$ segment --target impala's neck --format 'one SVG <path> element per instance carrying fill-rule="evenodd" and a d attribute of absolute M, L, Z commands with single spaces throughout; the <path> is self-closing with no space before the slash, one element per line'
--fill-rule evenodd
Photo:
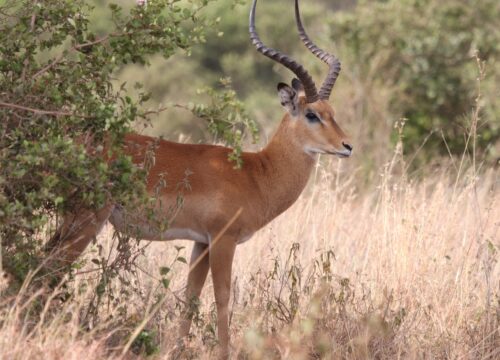
<path fill-rule="evenodd" d="M 268 208 L 266 212 L 270 220 L 284 211 L 295 202 L 305 187 L 307 183 L 317 158 L 305 152 L 304 147 L 297 137 L 295 125 L 287 114 L 282 121 L 277 131 L 267 146 L 258 154 L 264 167 L 262 183 L 264 196 L 266 197 Z"/>

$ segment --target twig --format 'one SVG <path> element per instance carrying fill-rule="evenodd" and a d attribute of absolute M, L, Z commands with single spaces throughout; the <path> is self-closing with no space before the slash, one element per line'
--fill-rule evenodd
<path fill-rule="evenodd" d="M 64 54 L 65 53 L 59 55 L 59 56 L 46 66 L 37 72 L 32 78 L 33 80 L 35 79 L 45 72 L 58 63 L 64 58 Z"/>
<path fill-rule="evenodd" d="M 32 112 L 36 114 L 45 115 L 66 116 L 72 116 L 85 117 L 87 116 L 78 115 L 73 113 L 67 112 L 55 111 L 51 111 L 26 107 L 21 105 L 9 103 L 4 102 L 0 101 L 0 106 L 3 107 L 12 108 Z"/>
<path fill-rule="evenodd" d="M 121 34 L 109 34 L 105 36 L 94 41 L 75 45 L 72 49 L 76 50 L 91 46 L 101 43 L 109 39 L 110 36 L 120 36 L 128 34 L 129 33 L 125 33 Z"/>
<path fill-rule="evenodd" d="M 64 52 L 43 68 L 33 75 L 32 79 L 35 79 L 60 62 L 63 58 L 64 58 L 65 54 Z M 92 42 L 85 43 L 76 45 L 71 48 L 70 51 L 73 51 L 98 44 L 103 42 L 107 40 L 110 36 L 111 35 L 107 35 L 103 37 Z"/>
<path fill-rule="evenodd" d="M 171 106 L 164 107 L 157 109 L 159 110 L 152 110 L 139 114 L 143 117 L 145 117 L 151 115 L 158 115 L 162 112 L 163 112 L 172 108 L 180 108 L 186 110 L 191 110 L 186 106 L 178 104 L 174 104 Z"/>
<path fill-rule="evenodd" d="M 34 32 L 36 20 L 36 13 L 34 13 L 31 18 L 30 25 L 30 31 L 33 32 Z"/>

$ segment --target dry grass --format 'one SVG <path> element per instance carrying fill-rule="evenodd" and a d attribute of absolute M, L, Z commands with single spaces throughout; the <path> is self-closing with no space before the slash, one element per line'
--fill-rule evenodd
<path fill-rule="evenodd" d="M 498 171 L 492 170 L 477 176 L 466 174 L 457 179 L 447 173 L 437 173 L 418 182 L 408 182 L 403 175 L 391 178 L 389 168 L 382 173 L 378 185 L 364 192 L 356 189 L 355 175 L 343 173 L 343 164 L 334 160 L 317 168 L 312 185 L 294 206 L 246 243 L 238 247 L 235 261 L 232 324 L 234 357 L 255 359 L 354 358 L 395 358 L 492 359 L 500 357 L 500 267 L 498 262 L 500 215 L 500 197 Z M 114 285 L 116 299 L 102 304 L 97 322 L 86 321 L 83 330 L 81 324 L 93 295 L 92 286 L 72 300 L 61 303 L 57 295 L 46 310 L 42 309 L 41 295 L 25 293 L 1 309 L 0 359 L 78 359 L 119 358 L 130 334 L 151 314 L 149 321 L 144 323 L 143 342 L 134 342 L 124 358 L 145 357 L 144 350 L 149 340 L 154 359 L 175 355 L 176 329 L 179 318 L 179 302 L 176 297 L 181 294 L 187 266 L 178 261 L 172 266 L 172 280 L 168 292 L 159 287 L 159 267 L 171 264 L 175 256 L 174 243 L 156 243 L 146 249 L 147 256 L 140 260 L 142 270 L 133 277 L 136 293 L 120 294 L 118 284 Z M 214 355 L 214 310 L 211 280 L 204 289 L 198 318 L 183 358 L 208 358 Z M 77 288 L 86 283 L 96 285 L 91 273 L 79 276 L 71 286 Z M 107 229 L 101 237 L 101 242 L 111 245 L 111 230 Z M 30 316 L 27 310 L 38 306 L 41 316 Z M 162 306 L 157 306 L 159 297 L 164 296 Z M 175 245 L 192 245 L 177 241 Z"/>

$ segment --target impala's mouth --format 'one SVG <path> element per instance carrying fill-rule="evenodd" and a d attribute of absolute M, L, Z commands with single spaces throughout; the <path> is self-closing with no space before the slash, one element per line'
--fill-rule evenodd
<path fill-rule="evenodd" d="M 347 158 L 351 156 L 352 154 L 352 150 L 346 149 L 341 151 L 337 150 L 325 150 L 317 148 L 307 147 L 306 146 L 305 151 L 306 153 L 312 156 L 315 154 L 322 154 L 335 155 L 339 157 L 340 158 Z"/>
<path fill-rule="evenodd" d="M 341 151 L 334 150 L 336 151 L 329 151 L 325 152 L 325 153 L 338 156 L 340 158 L 347 158 L 351 156 L 352 154 L 352 150 L 346 150 L 348 149 Z"/>

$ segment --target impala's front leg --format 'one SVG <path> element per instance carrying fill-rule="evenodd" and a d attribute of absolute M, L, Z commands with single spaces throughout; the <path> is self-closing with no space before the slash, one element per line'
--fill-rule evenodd
<path fill-rule="evenodd" d="M 234 237 L 227 236 L 221 238 L 211 246 L 209 256 L 210 264 L 213 280 L 218 322 L 218 337 L 221 350 L 221 357 L 226 359 L 229 355 L 229 319 L 228 306 L 230 295 L 231 276 L 232 264 L 236 246 L 236 241 Z"/>
<path fill-rule="evenodd" d="M 186 306 L 178 335 L 182 338 L 188 335 L 191 325 L 194 310 L 195 302 L 200 296 L 204 284 L 208 273 L 209 266 L 208 245 L 200 243 L 195 243 L 192 252 L 190 263 L 190 270 L 189 272 L 185 296 Z"/>

